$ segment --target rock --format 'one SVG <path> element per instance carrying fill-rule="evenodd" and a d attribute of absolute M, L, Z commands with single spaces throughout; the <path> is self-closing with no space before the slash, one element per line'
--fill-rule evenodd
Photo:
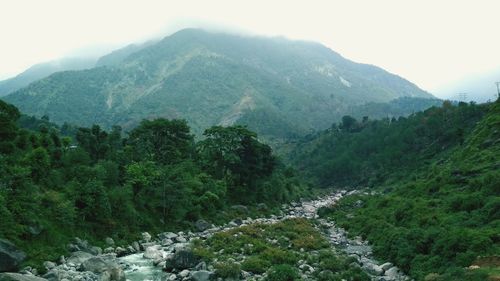
<path fill-rule="evenodd" d="M 385 271 L 386 271 L 392 267 L 393 267 L 393 264 L 389 262 L 387 262 L 379 266 L 384 270 Z"/>
<path fill-rule="evenodd" d="M 187 241 L 187 239 L 183 236 L 179 236 L 175 238 L 176 242 L 181 243 L 186 243 Z"/>
<path fill-rule="evenodd" d="M 385 276 L 389 277 L 394 279 L 395 278 L 399 275 L 399 268 L 397 267 L 393 267 L 389 268 L 389 269 L 385 271 Z"/>
<path fill-rule="evenodd" d="M 171 274 L 167 279 L 168 281 L 172 281 L 177 279 L 177 278 L 176 274 Z"/>
<path fill-rule="evenodd" d="M 163 254 L 162 251 L 159 250 L 159 246 L 151 246 L 146 249 L 143 255 L 143 257 L 147 259 L 151 259 L 156 260 L 154 259 L 159 259 L 163 258 Z"/>
<path fill-rule="evenodd" d="M 211 225 L 206 221 L 202 219 L 198 219 L 200 220 L 196 221 L 195 226 L 197 230 L 201 232 L 209 228 L 210 228 Z"/>
<path fill-rule="evenodd" d="M 105 239 L 106 246 L 107 245 L 111 247 L 113 247 L 115 244 L 114 240 L 112 238 L 108 237 L 106 238 Z"/>
<path fill-rule="evenodd" d="M 107 247 L 109 248 L 105 248 L 104 251 L 105 254 L 112 253 L 116 252 L 114 251 L 116 250 L 112 247 Z"/>
<path fill-rule="evenodd" d="M 166 239 L 162 239 L 161 244 L 163 246 L 169 246 L 173 244 L 174 243 L 171 239 L 165 238 Z"/>
<path fill-rule="evenodd" d="M 21 262 L 26 258 L 26 254 L 19 249 L 13 244 L 9 240 L 0 239 L 0 272 L 13 271 L 17 271 Z"/>
<path fill-rule="evenodd" d="M 188 276 L 189 276 L 190 272 L 189 270 L 185 269 L 186 270 L 182 270 L 179 274 L 180 277 L 184 278 Z"/>
<path fill-rule="evenodd" d="M 207 264 L 203 261 L 201 262 L 195 266 L 195 270 L 202 271 L 202 270 L 206 270 L 207 268 Z"/>
<path fill-rule="evenodd" d="M 118 257 L 125 256 L 127 254 L 127 250 L 121 247 L 116 247 L 115 252 Z"/>
<path fill-rule="evenodd" d="M 231 209 L 236 211 L 237 212 L 241 214 L 248 214 L 249 212 L 248 208 L 246 206 L 242 205 L 234 205 L 230 207 L 232 208 Z"/>
<path fill-rule="evenodd" d="M 46 279 L 32 275 L 23 274 L 15 273 L 0 273 L 0 281 L 47 281 L 47 279 Z"/>
<path fill-rule="evenodd" d="M 130 246 L 127 246 L 126 250 L 130 253 L 135 253 L 136 251 L 133 247 L 129 245 Z"/>
<path fill-rule="evenodd" d="M 46 269 L 49 270 L 57 266 L 56 265 L 54 262 L 49 261 L 45 261 L 43 264 Z"/>
<path fill-rule="evenodd" d="M 346 253 L 349 254 L 355 254 L 359 256 L 366 256 L 370 254 L 371 254 L 372 250 L 370 246 L 358 245 L 349 245 L 345 250 Z"/>
<path fill-rule="evenodd" d="M 165 270 L 170 271 L 174 270 L 172 269 L 181 270 L 191 268 L 197 265 L 200 261 L 198 257 L 194 255 L 192 251 L 188 249 L 183 249 L 176 251 L 172 257 L 166 260 Z"/>
<path fill-rule="evenodd" d="M 74 252 L 67 260 L 67 264 L 71 263 L 75 265 L 78 265 L 89 259 L 93 257 L 94 256 L 89 253 L 81 251 L 76 251 L 78 252 Z"/>
<path fill-rule="evenodd" d="M 135 250 L 136 252 L 140 252 L 141 250 L 139 243 L 136 241 L 134 241 L 131 245 Z"/>
<path fill-rule="evenodd" d="M 170 232 L 165 232 L 163 233 L 162 233 L 158 235 L 160 239 L 173 239 L 177 237 L 178 235 L 176 233 Z"/>
<path fill-rule="evenodd" d="M 198 271 L 192 272 L 191 277 L 193 281 L 206 281 L 210 280 L 212 276 L 215 273 L 213 273 L 209 271 L 204 270 L 200 270 Z"/>
<path fill-rule="evenodd" d="M 148 232 L 144 232 L 142 233 L 141 234 L 142 240 L 144 240 L 146 242 L 150 242 L 152 237 L 151 236 Z"/>
<path fill-rule="evenodd" d="M 384 271 L 381 267 L 375 264 L 371 263 L 365 263 L 363 266 L 364 269 L 370 274 L 377 276 L 383 275 Z"/>
<path fill-rule="evenodd" d="M 261 203 L 257 204 L 257 206 L 258 210 L 263 211 L 268 210 L 268 206 L 264 203 Z"/>
<path fill-rule="evenodd" d="M 100 257 L 92 257 L 84 262 L 81 267 L 83 270 L 92 272 L 101 275 L 101 279 L 116 281 L 126 281 L 125 275 L 122 269 L 119 265 L 114 262 L 110 260 L 106 260 Z"/>
<path fill-rule="evenodd" d="M 87 252 L 91 253 L 93 255 L 101 255 L 103 251 L 102 252 L 102 248 L 94 246 L 90 247 L 89 247 Z"/>

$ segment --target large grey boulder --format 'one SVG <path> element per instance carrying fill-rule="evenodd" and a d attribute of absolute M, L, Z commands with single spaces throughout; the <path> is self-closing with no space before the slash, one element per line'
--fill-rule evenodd
<path fill-rule="evenodd" d="M 198 219 L 200 220 L 196 221 L 195 226 L 197 230 L 201 232 L 209 228 L 210 228 L 211 225 L 206 221 L 202 219 Z"/>
<path fill-rule="evenodd" d="M 363 268 L 370 274 L 377 276 L 383 275 L 384 271 L 381 267 L 375 264 L 371 263 L 367 263 L 363 265 Z"/>
<path fill-rule="evenodd" d="M 26 258 L 26 254 L 15 246 L 14 244 L 7 240 L 0 239 L 0 272 L 17 271 L 21 262 Z"/>
<path fill-rule="evenodd" d="M 182 249 L 177 251 L 176 251 L 174 255 L 170 258 L 166 260 L 165 269 L 167 271 L 171 271 L 175 269 L 177 270 L 181 270 L 190 268 L 194 267 L 200 262 L 200 258 L 195 255 L 194 255 L 192 251 L 188 249 Z"/>
<path fill-rule="evenodd" d="M 93 257 L 82 263 L 81 269 L 85 271 L 90 271 L 97 274 L 101 274 L 101 280 L 124 281 L 126 280 L 125 275 L 122 269 L 118 264 L 111 260 L 107 260 L 100 257 Z"/>
<path fill-rule="evenodd" d="M 32 275 L 15 273 L 0 273 L 0 281 L 47 281 L 47 279 L 46 279 Z"/>
<path fill-rule="evenodd" d="M 89 259 L 93 257 L 93 255 L 89 253 L 81 251 L 76 251 L 78 252 L 74 252 L 67 260 L 67 263 L 72 263 L 70 264 L 78 265 Z"/>
<path fill-rule="evenodd" d="M 162 259 L 163 257 L 163 252 L 161 251 L 161 247 L 157 246 L 151 246 L 147 248 L 146 249 L 143 255 L 143 257 L 146 259 L 154 259 L 152 260 Z"/>

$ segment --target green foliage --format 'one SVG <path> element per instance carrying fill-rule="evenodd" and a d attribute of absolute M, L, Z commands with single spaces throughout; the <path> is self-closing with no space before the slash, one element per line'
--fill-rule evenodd
<path fill-rule="evenodd" d="M 276 167 L 267 163 L 274 160 L 269 147 L 259 142 L 255 133 L 239 127 L 222 128 L 217 126 L 214 130 L 244 133 L 237 148 L 227 148 L 225 143 L 218 143 L 217 149 L 230 151 L 241 158 L 227 167 L 208 168 L 205 164 L 211 161 L 207 154 L 198 152 L 186 121 L 160 119 L 142 122 L 126 139 L 121 136 L 121 127 L 115 127 L 109 132 L 103 130 L 97 125 L 87 128 L 77 128 L 74 141 L 71 137 L 61 137 L 62 128 L 51 125 L 46 117 L 36 131 L 16 128 L 16 123 L 19 113 L 15 107 L 2 102 L 0 106 L 0 122 L 5 125 L 1 141 L 9 148 L 0 152 L 0 236 L 10 239 L 27 251 L 31 259 L 30 263 L 37 265 L 42 261 L 64 253 L 62 247 L 76 234 L 92 241 L 111 235 L 119 241 L 136 239 L 135 234 L 146 229 L 152 232 L 190 228 L 200 218 L 220 222 L 233 218 L 228 207 L 235 203 L 228 194 L 228 190 L 237 190 L 247 204 L 266 203 L 271 209 L 285 201 L 295 199 L 307 191 L 293 174 L 282 166 Z M 232 170 L 234 177 L 217 177 L 222 173 L 218 168 Z M 254 180 L 249 175 L 254 172 L 259 173 Z M 288 194 L 275 198 L 275 194 Z M 258 208 L 249 206 L 252 211 Z"/>
<path fill-rule="evenodd" d="M 143 120 L 140 125 L 130 132 L 128 142 L 134 149 L 136 159 L 155 161 L 160 164 L 174 164 L 184 159 L 189 158 L 192 152 L 193 142 L 193 136 L 189 133 L 189 128 L 185 120 L 175 120 L 158 119 L 151 121 L 147 120 Z"/>
<path fill-rule="evenodd" d="M 219 263 L 215 264 L 215 273 L 217 277 L 235 279 L 239 279 L 240 273 L 241 273 L 241 269 L 240 265 L 236 263 L 226 262 L 221 262 L 223 263 Z"/>
<path fill-rule="evenodd" d="M 459 106 L 452 106 L 450 102 L 445 102 L 442 107 L 435 107 L 422 112 L 416 113 L 407 118 L 374 120 L 365 119 L 360 122 L 349 116 L 344 116 L 342 123 L 338 125 L 334 124 L 331 129 L 306 137 L 302 141 L 295 144 L 295 148 L 287 156 L 291 162 L 309 178 L 314 182 L 323 187 L 335 186 L 358 185 L 372 186 L 382 183 L 390 178 L 395 179 L 399 177 L 403 177 L 410 172 L 425 166 L 433 159 L 446 156 L 455 147 L 459 147 L 463 144 L 465 135 L 469 134 L 473 127 L 485 114 L 485 106 L 472 104 L 463 104 Z"/>
<path fill-rule="evenodd" d="M 246 258 L 240 262 L 243 270 L 258 274 L 274 272 L 277 268 L 281 274 L 275 274 L 273 278 L 279 275 L 288 278 L 294 278 L 299 260 L 305 260 L 311 264 L 318 264 L 320 268 L 315 274 L 319 278 L 319 272 L 323 270 L 335 270 L 332 276 L 336 278 L 330 280 L 360 280 L 365 281 L 369 280 L 365 274 L 350 265 L 354 261 L 342 254 L 333 252 L 329 243 L 308 219 L 301 218 L 285 220 L 271 224 L 254 224 L 242 226 L 221 232 L 215 234 L 206 240 L 197 240 L 192 243 L 192 247 L 197 255 L 201 256 L 205 261 L 210 262 L 215 260 L 219 263 L 235 263 L 234 258 L 243 254 Z M 308 243 L 303 243 L 304 239 Z M 289 271 L 290 267 L 294 270 Z"/>
<path fill-rule="evenodd" d="M 500 251 L 499 238 L 500 229 L 499 200 L 500 174 L 497 161 L 500 157 L 500 144 L 498 140 L 500 128 L 500 102 L 480 106 L 461 104 L 457 108 L 445 103 L 443 109 L 428 110 L 420 119 L 418 115 L 409 119 L 408 126 L 414 124 L 411 119 L 416 119 L 418 130 L 425 131 L 434 136 L 435 144 L 431 143 L 416 151 L 406 150 L 406 154 L 427 151 L 435 151 L 440 153 L 426 157 L 430 163 L 404 177 L 389 173 L 379 190 L 385 193 L 374 196 L 357 196 L 345 198 L 329 210 L 322 210 L 322 216 L 333 216 L 340 226 L 347 228 L 354 235 L 361 235 L 373 243 L 375 255 L 384 260 L 389 260 L 418 280 L 486 280 L 488 274 L 497 274 L 486 270 L 469 270 L 464 268 L 477 263 L 478 256 L 488 257 L 497 255 Z M 444 122 L 443 115 L 450 120 L 460 119 L 460 124 Z M 447 149 L 440 151 L 433 147 L 436 144 Z M 463 133 L 455 134 L 457 128 L 463 129 Z M 376 148 L 373 153 L 380 153 L 380 148 Z M 408 127 L 406 131 L 412 131 L 414 127 Z M 459 116 L 469 116 L 466 120 Z M 376 141 L 374 138 L 364 143 Z M 473 122 L 479 116 L 483 118 Z"/>
<path fill-rule="evenodd" d="M 201 157 L 202 166 L 213 176 L 218 179 L 225 179 L 230 183 L 229 190 L 231 198 L 242 198 L 242 194 L 250 195 L 255 192 L 258 183 L 273 174 L 276 165 L 276 161 L 269 146 L 258 142 L 256 134 L 241 126 L 225 127 L 215 126 L 205 131 L 204 136 L 207 138 L 198 144 L 198 150 Z M 250 200 L 256 200 L 253 195 Z"/>
<path fill-rule="evenodd" d="M 289 265 L 276 265 L 271 268 L 268 273 L 266 280 L 271 281 L 294 281 L 301 280 L 300 276 L 295 268 Z"/>

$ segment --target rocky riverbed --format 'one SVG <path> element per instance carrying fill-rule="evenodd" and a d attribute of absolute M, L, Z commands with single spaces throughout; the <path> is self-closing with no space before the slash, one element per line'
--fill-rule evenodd
<path fill-rule="evenodd" d="M 289 219 L 298 218 L 304 218 L 314 221 L 317 229 L 322 231 L 332 246 L 357 260 L 352 266 L 358 266 L 369 275 L 372 280 L 383 281 L 394 281 L 411 280 L 390 263 L 383 263 L 376 261 L 373 257 L 370 245 L 359 237 L 352 239 L 348 238 L 346 231 L 336 226 L 334 222 L 318 218 L 317 212 L 319 208 L 335 204 L 341 197 L 352 194 L 345 191 L 341 191 L 315 200 L 282 206 L 282 215 L 275 215 L 265 218 L 235 220 L 221 226 L 215 226 L 201 220 L 196 223 L 199 232 L 165 232 L 153 237 L 147 232 L 142 233 L 142 239 L 127 245 L 117 246 L 111 238 L 106 239 L 107 247 L 103 249 L 90 245 L 86 241 L 76 238 L 74 242 L 68 246 L 72 253 L 68 258 L 62 257 L 57 261 L 49 261 L 44 263 L 47 273 L 40 277 L 34 268 L 26 268 L 18 273 L 0 274 L 0 280 L 39 281 L 45 280 L 56 281 L 68 281 L 72 280 L 91 281 L 100 281 L 115 280 L 119 281 L 160 280 L 191 280 L 200 281 L 213 280 L 215 276 L 215 267 L 198 259 L 190 249 L 190 242 L 196 239 L 205 240 L 217 233 L 252 224 L 272 224 Z M 297 265 L 303 279 L 313 280 L 311 273 L 315 271 L 313 267 L 300 261 Z M 264 279 L 265 275 L 255 275 L 242 271 L 240 277 L 244 280 L 259 280 Z"/>

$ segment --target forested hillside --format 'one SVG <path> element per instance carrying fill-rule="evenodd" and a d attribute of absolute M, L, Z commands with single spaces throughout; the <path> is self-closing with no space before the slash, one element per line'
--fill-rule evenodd
<path fill-rule="evenodd" d="M 59 127 L 49 126 L 48 120 L 35 122 L 25 117 L 24 125 L 38 124 L 37 130 L 20 129 L 16 122 L 20 116 L 19 110 L 13 106 L 0 100 L 0 236 L 11 240 L 27 252 L 32 262 L 54 259 L 67 250 L 65 245 L 70 238 L 77 236 L 94 241 L 109 235 L 120 242 L 133 238 L 142 230 L 155 231 L 191 228 L 193 222 L 200 218 L 213 222 L 228 220 L 235 211 L 229 207 L 234 204 L 245 204 L 249 206 L 264 202 L 270 208 L 286 201 L 306 195 L 308 191 L 294 175 L 292 170 L 285 167 L 273 155 L 270 147 L 258 141 L 256 134 L 243 127 L 213 127 L 206 130 L 203 141 L 195 142 L 188 124 L 183 120 L 154 119 L 150 121 L 144 120 L 124 138 L 120 126 L 104 132 L 98 125 L 87 128 L 78 128 L 74 139 L 61 135 Z"/>
<path fill-rule="evenodd" d="M 197 136 L 201 136 L 204 130 L 214 125 L 245 125 L 267 139 L 279 141 L 304 135 L 313 130 L 324 129 L 344 115 L 359 111 L 358 107 L 371 102 L 368 115 L 375 117 L 391 115 L 395 116 L 411 114 L 416 108 L 407 104 L 418 105 L 417 110 L 424 109 L 436 103 L 434 97 L 408 81 L 375 66 L 353 62 L 321 44 L 303 41 L 295 41 L 279 38 L 254 37 L 212 32 L 195 29 L 184 29 L 156 42 L 129 46 L 101 58 L 95 68 L 89 70 L 60 72 L 38 81 L 5 97 L 6 101 L 13 103 L 26 114 L 41 117 L 46 115 L 57 124 L 70 123 L 86 127 L 96 123 L 109 130 L 114 124 L 130 129 L 138 125 L 142 119 L 166 118 L 186 119 Z M 408 99 L 385 106 L 381 104 L 403 97 Z"/>
<path fill-rule="evenodd" d="M 324 186 L 368 186 L 375 195 L 362 195 L 346 198 L 334 207 L 322 211 L 323 216 L 334 218 L 340 226 L 344 227 L 353 235 L 360 235 L 374 244 L 374 253 L 378 258 L 389 260 L 418 280 L 488 280 L 498 275 L 498 255 L 500 251 L 500 161 L 500 102 L 479 105 L 462 103 L 454 107 L 446 101 L 441 108 L 432 108 L 405 118 L 372 121 L 366 120 L 358 121 L 348 116 L 344 117 L 342 123 L 299 144 L 291 159 L 312 180 Z"/>
<path fill-rule="evenodd" d="M 453 106 L 450 102 L 446 101 L 439 107 L 434 107 L 421 112 L 417 112 L 409 117 L 387 118 L 376 120 L 371 120 L 366 117 L 359 119 L 347 115 L 343 117 L 341 122 L 332 124 L 330 129 L 307 136 L 297 143 L 293 143 L 287 156 L 292 163 L 316 184 L 325 187 L 335 186 L 336 187 L 349 186 L 353 187 L 380 184 L 389 179 L 396 179 L 404 177 L 415 170 L 427 166 L 431 161 L 444 156 L 451 152 L 453 148 L 460 146 L 479 120 L 485 115 L 487 106 L 473 104 L 461 103 L 457 106 Z"/>

